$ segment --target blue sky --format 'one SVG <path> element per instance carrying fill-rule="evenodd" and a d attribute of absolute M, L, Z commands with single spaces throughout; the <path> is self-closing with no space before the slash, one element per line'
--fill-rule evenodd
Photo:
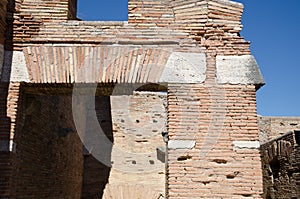
<path fill-rule="evenodd" d="M 266 81 L 266 85 L 259 90 L 257 94 L 258 104 L 258 114 L 262 115 L 285 116 L 300 116 L 300 24 L 300 0 L 288 0 L 284 1 L 274 0 L 235 0 L 244 4 L 245 8 L 242 21 L 245 29 L 240 33 L 246 40 L 251 41 L 251 49 L 252 53 L 256 58 Z M 127 0 L 78 0 L 78 17 L 87 20 L 112 20 L 127 21 Z"/>

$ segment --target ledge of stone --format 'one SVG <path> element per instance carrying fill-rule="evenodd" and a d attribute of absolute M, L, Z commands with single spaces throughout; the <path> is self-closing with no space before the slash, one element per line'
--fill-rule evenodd
<path fill-rule="evenodd" d="M 194 140 L 170 140 L 168 143 L 168 149 L 191 149 L 195 147 L 196 143 Z"/>
<path fill-rule="evenodd" d="M 257 63 L 255 59 L 252 55 L 244 55 L 242 56 L 217 56 L 216 61 L 217 75 L 217 79 L 218 83 L 223 84 L 245 84 L 264 85 L 265 83 L 264 79 L 261 73 Z"/>
<path fill-rule="evenodd" d="M 257 149 L 261 146 L 260 145 L 259 141 L 233 141 L 233 144 L 234 150 L 245 149 Z"/>

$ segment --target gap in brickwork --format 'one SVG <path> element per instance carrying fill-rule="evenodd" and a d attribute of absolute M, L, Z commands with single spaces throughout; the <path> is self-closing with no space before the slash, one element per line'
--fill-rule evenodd
<path fill-rule="evenodd" d="M 116 0 L 112 1 L 108 0 L 78 0 L 77 7 L 77 18 L 78 18 L 84 21 L 127 21 L 128 19 L 128 0 Z"/>

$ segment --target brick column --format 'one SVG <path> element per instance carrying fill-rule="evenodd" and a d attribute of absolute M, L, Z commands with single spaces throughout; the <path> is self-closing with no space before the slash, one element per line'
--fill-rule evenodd
<path fill-rule="evenodd" d="M 210 50 L 206 54 L 206 81 L 202 84 L 168 84 L 168 130 L 169 134 L 168 151 L 168 199 L 191 198 L 234 198 L 238 199 L 246 197 L 257 198 L 261 198 L 262 190 L 262 173 L 260 156 L 256 106 L 256 86 L 252 83 L 239 78 L 240 84 L 230 84 L 221 82 L 222 78 L 221 63 L 216 58 L 216 53 Z M 228 71 L 234 65 L 232 70 L 236 70 L 233 61 L 228 64 Z M 231 59 L 231 57 L 224 57 L 224 59 Z M 245 59 L 240 57 L 234 57 L 238 59 Z M 219 68 L 215 65 L 219 63 Z"/>

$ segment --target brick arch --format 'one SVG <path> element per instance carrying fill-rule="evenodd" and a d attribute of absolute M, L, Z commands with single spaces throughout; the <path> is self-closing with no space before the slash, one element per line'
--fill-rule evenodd
<path fill-rule="evenodd" d="M 22 52 L 15 52 L 19 62 L 26 65 L 27 71 L 23 71 L 22 74 L 11 74 L 18 77 L 22 76 L 24 82 L 37 83 L 126 83 L 166 83 L 170 82 L 175 83 L 201 83 L 205 81 L 206 64 L 205 55 L 202 53 L 193 53 L 175 52 L 170 48 L 155 48 L 147 47 L 121 46 L 46 46 L 42 45 L 28 47 L 24 49 L 24 56 Z"/>

